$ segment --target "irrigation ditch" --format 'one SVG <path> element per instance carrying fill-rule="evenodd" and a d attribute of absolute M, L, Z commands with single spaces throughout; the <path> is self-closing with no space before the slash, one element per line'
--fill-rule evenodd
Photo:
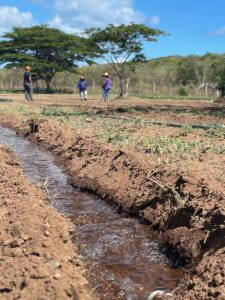
<path fill-rule="evenodd" d="M 174 294 L 175 299 L 223 299 L 224 293 L 224 268 L 218 268 L 218 264 L 225 260 L 225 256 L 223 250 L 225 245 L 223 228 L 225 220 L 223 195 L 216 191 L 211 191 L 206 184 L 200 180 L 196 182 L 190 182 L 184 174 L 180 174 L 177 170 L 155 165 L 148 166 L 144 160 L 138 159 L 129 153 L 111 147 L 77 135 L 73 130 L 64 128 L 52 120 L 31 120 L 26 123 L 2 115 L 0 122 L 3 126 L 9 126 L 33 142 L 51 151 L 64 166 L 70 177 L 71 184 L 75 187 L 93 192 L 111 204 L 115 205 L 122 214 L 127 214 L 139 219 L 161 233 L 162 238 L 171 256 L 175 256 L 177 261 L 182 262 L 186 267 L 187 273 L 184 280 L 180 282 Z M 141 234 L 138 231 L 132 234 L 137 237 Z M 98 207 L 97 215 L 101 212 Z M 129 280 L 128 285 L 132 286 Z"/>

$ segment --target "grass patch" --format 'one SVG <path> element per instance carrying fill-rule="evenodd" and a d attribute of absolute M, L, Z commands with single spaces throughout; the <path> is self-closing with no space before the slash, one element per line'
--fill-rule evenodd
<path fill-rule="evenodd" d="M 93 118 L 96 114 L 94 112 L 80 111 L 68 111 L 61 109 L 63 108 L 53 107 L 49 107 L 51 108 L 44 109 L 41 113 L 43 116 L 48 117 L 60 117 L 62 116 L 67 117 L 76 116 L 74 117 L 85 116 L 93 116 Z"/>
<path fill-rule="evenodd" d="M 10 94 L 8 93 L 13 94 L 20 94 L 24 93 L 24 90 L 23 90 L 17 89 L 19 90 L 0 90 L 0 94 Z"/>
<path fill-rule="evenodd" d="M 213 129 L 208 129 L 205 134 L 205 136 L 216 140 L 221 140 L 225 139 L 225 128 L 218 129 L 212 128 Z"/>
<path fill-rule="evenodd" d="M 172 95 L 155 95 L 146 93 L 146 94 L 133 93 L 129 96 L 136 97 L 146 99 L 159 99 L 166 100 L 164 99 L 175 100 L 200 100 L 211 101 L 216 99 L 215 97 L 211 97 L 201 96 L 202 97 L 196 96 L 190 96 Z"/>
<path fill-rule="evenodd" d="M 201 147 L 200 150 L 201 153 L 208 153 L 223 154 L 225 153 L 225 145 L 205 145 Z"/>
<path fill-rule="evenodd" d="M 116 144 L 129 144 L 127 143 L 131 142 L 131 138 L 128 134 L 115 132 L 113 131 L 106 131 L 99 134 L 96 134 L 94 137 L 101 140 L 105 141 L 109 143 Z"/>
<path fill-rule="evenodd" d="M 13 115 L 18 115 L 24 118 L 25 120 L 31 118 L 51 118 L 59 122 L 64 126 L 72 128 L 76 130 L 78 134 L 89 136 L 97 139 L 98 140 L 122 147 L 124 146 L 139 152 L 143 152 L 152 155 L 169 155 L 173 156 L 177 154 L 183 156 L 183 154 L 188 155 L 200 155 L 206 153 L 225 154 L 225 144 L 220 142 L 225 139 L 225 129 L 210 129 L 204 132 L 201 140 L 193 141 L 186 141 L 181 137 L 185 137 L 194 129 L 188 125 L 180 128 L 177 136 L 163 136 L 155 138 L 151 138 L 148 134 L 148 128 L 153 125 L 149 124 L 149 121 L 139 117 L 126 118 L 122 119 L 114 118 L 107 118 L 107 116 L 98 115 L 94 112 L 78 111 L 72 111 L 54 106 L 41 111 L 36 108 L 21 105 L 14 107 L 6 106 L 0 108 L 0 111 Z M 144 136 L 141 136 L 143 128 L 147 129 L 143 131 Z M 160 127 L 157 128 L 160 134 Z"/>
<path fill-rule="evenodd" d="M 171 154 L 182 153 L 191 153 L 197 147 L 199 143 L 197 142 L 187 142 L 180 139 L 168 137 L 160 137 L 162 138 L 154 139 L 144 139 L 140 140 L 139 144 L 144 148 L 146 153 L 149 153 L 159 155 Z"/>
<path fill-rule="evenodd" d="M 180 129 L 179 136 L 184 136 L 182 137 L 186 136 L 193 131 L 193 128 L 190 126 L 187 125 L 185 126 Z"/>
<path fill-rule="evenodd" d="M 21 106 L 11 107 L 0 107 L 0 112 L 12 115 L 17 115 L 26 118 L 36 117 L 40 116 L 40 113 L 36 110 L 31 109 L 26 106 L 25 106 L 19 105 Z"/>

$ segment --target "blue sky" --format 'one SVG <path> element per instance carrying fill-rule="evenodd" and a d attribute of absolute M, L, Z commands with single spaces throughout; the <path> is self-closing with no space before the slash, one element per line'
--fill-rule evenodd
<path fill-rule="evenodd" d="M 23 26 L 27 27 L 37 24 L 47 24 L 70 33 L 76 33 L 83 29 L 88 27 L 99 26 L 103 27 L 109 23 L 120 24 L 118 23 L 141 22 L 153 27 L 167 31 L 171 35 L 159 38 L 158 42 L 154 43 L 149 43 L 145 45 L 145 54 L 150 58 L 173 55 L 204 54 L 208 52 L 219 53 L 225 53 L 225 0 L 132 0 L 37 0 L 0 0 L 0 34 L 11 30 L 13 26 Z"/>

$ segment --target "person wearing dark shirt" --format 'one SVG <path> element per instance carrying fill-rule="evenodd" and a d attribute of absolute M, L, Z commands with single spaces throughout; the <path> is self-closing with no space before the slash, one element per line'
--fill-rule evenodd
<path fill-rule="evenodd" d="M 81 76 L 79 81 L 77 85 L 78 85 L 79 93 L 80 91 L 81 100 L 83 100 L 87 101 L 87 82 L 83 76 Z"/>
<path fill-rule="evenodd" d="M 33 98 L 33 94 L 32 79 L 31 74 L 30 70 L 31 72 L 31 68 L 30 66 L 26 66 L 25 68 L 25 72 L 23 78 L 24 78 L 23 81 L 25 92 L 25 99 L 29 101 L 33 101 L 34 100 Z"/>

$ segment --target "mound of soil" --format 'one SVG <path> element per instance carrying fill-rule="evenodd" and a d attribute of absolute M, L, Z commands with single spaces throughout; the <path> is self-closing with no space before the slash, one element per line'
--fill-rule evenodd
<path fill-rule="evenodd" d="M 202 299 L 206 300 L 217 299 L 225 300 L 225 268 L 224 270 L 225 262 L 225 247 L 222 247 L 220 250 L 210 251 L 205 254 L 197 266 L 187 278 L 180 284 L 180 288 L 177 290 L 176 297 L 178 299 Z"/>
<path fill-rule="evenodd" d="M 24 175 L 18 161 L 13 157 L 11 152 L 3 146 L 0 145 L 0 243 L 0 299 L 90 299 L 87 290 L 87 282 L 82 274 L 84 270 L 76 254 L 76 250 L 71 242 L 69 233 L 72 229 L 70 222 L 59 214 L 48 204 L 47 200 L 40 189 L 30 184 Z"/>
<path fill-rule="evenodd" d="M 179 170 L 175 164 L 160 164 L 156 161 L 148 158 L 144 154 L 140 155 L 130 152 L 126 152 L 84 137 L 79 136 L 74 130 L 65 128 L 52 120 L 32 120 L 27 124 L 1 116 L 2 123 L 10 124 L 20 132 L 52 151 L 65 165 L 71 177 L 72 185 L 92 191 L 112 202 L 117 204 L 119 208 L 146 221 L 155 228 L 163 232 L 165 240 L 169 245 L 171 253 L 179 252 L 179 256 L 186 265 L 194 269 L 189 269 L 187 276 L 177 291 L 177 299 L 225 299 L 225 292 L 223 288 L 225 275 L 225 268 L 223 264 L 219 264 L 219 257 L 224 260 L 225 242 L 224 228 L 225 224 L 225 201 L 224 194 L 217 187 L 213 188 L 196 173 L 192 174 Z"/>

